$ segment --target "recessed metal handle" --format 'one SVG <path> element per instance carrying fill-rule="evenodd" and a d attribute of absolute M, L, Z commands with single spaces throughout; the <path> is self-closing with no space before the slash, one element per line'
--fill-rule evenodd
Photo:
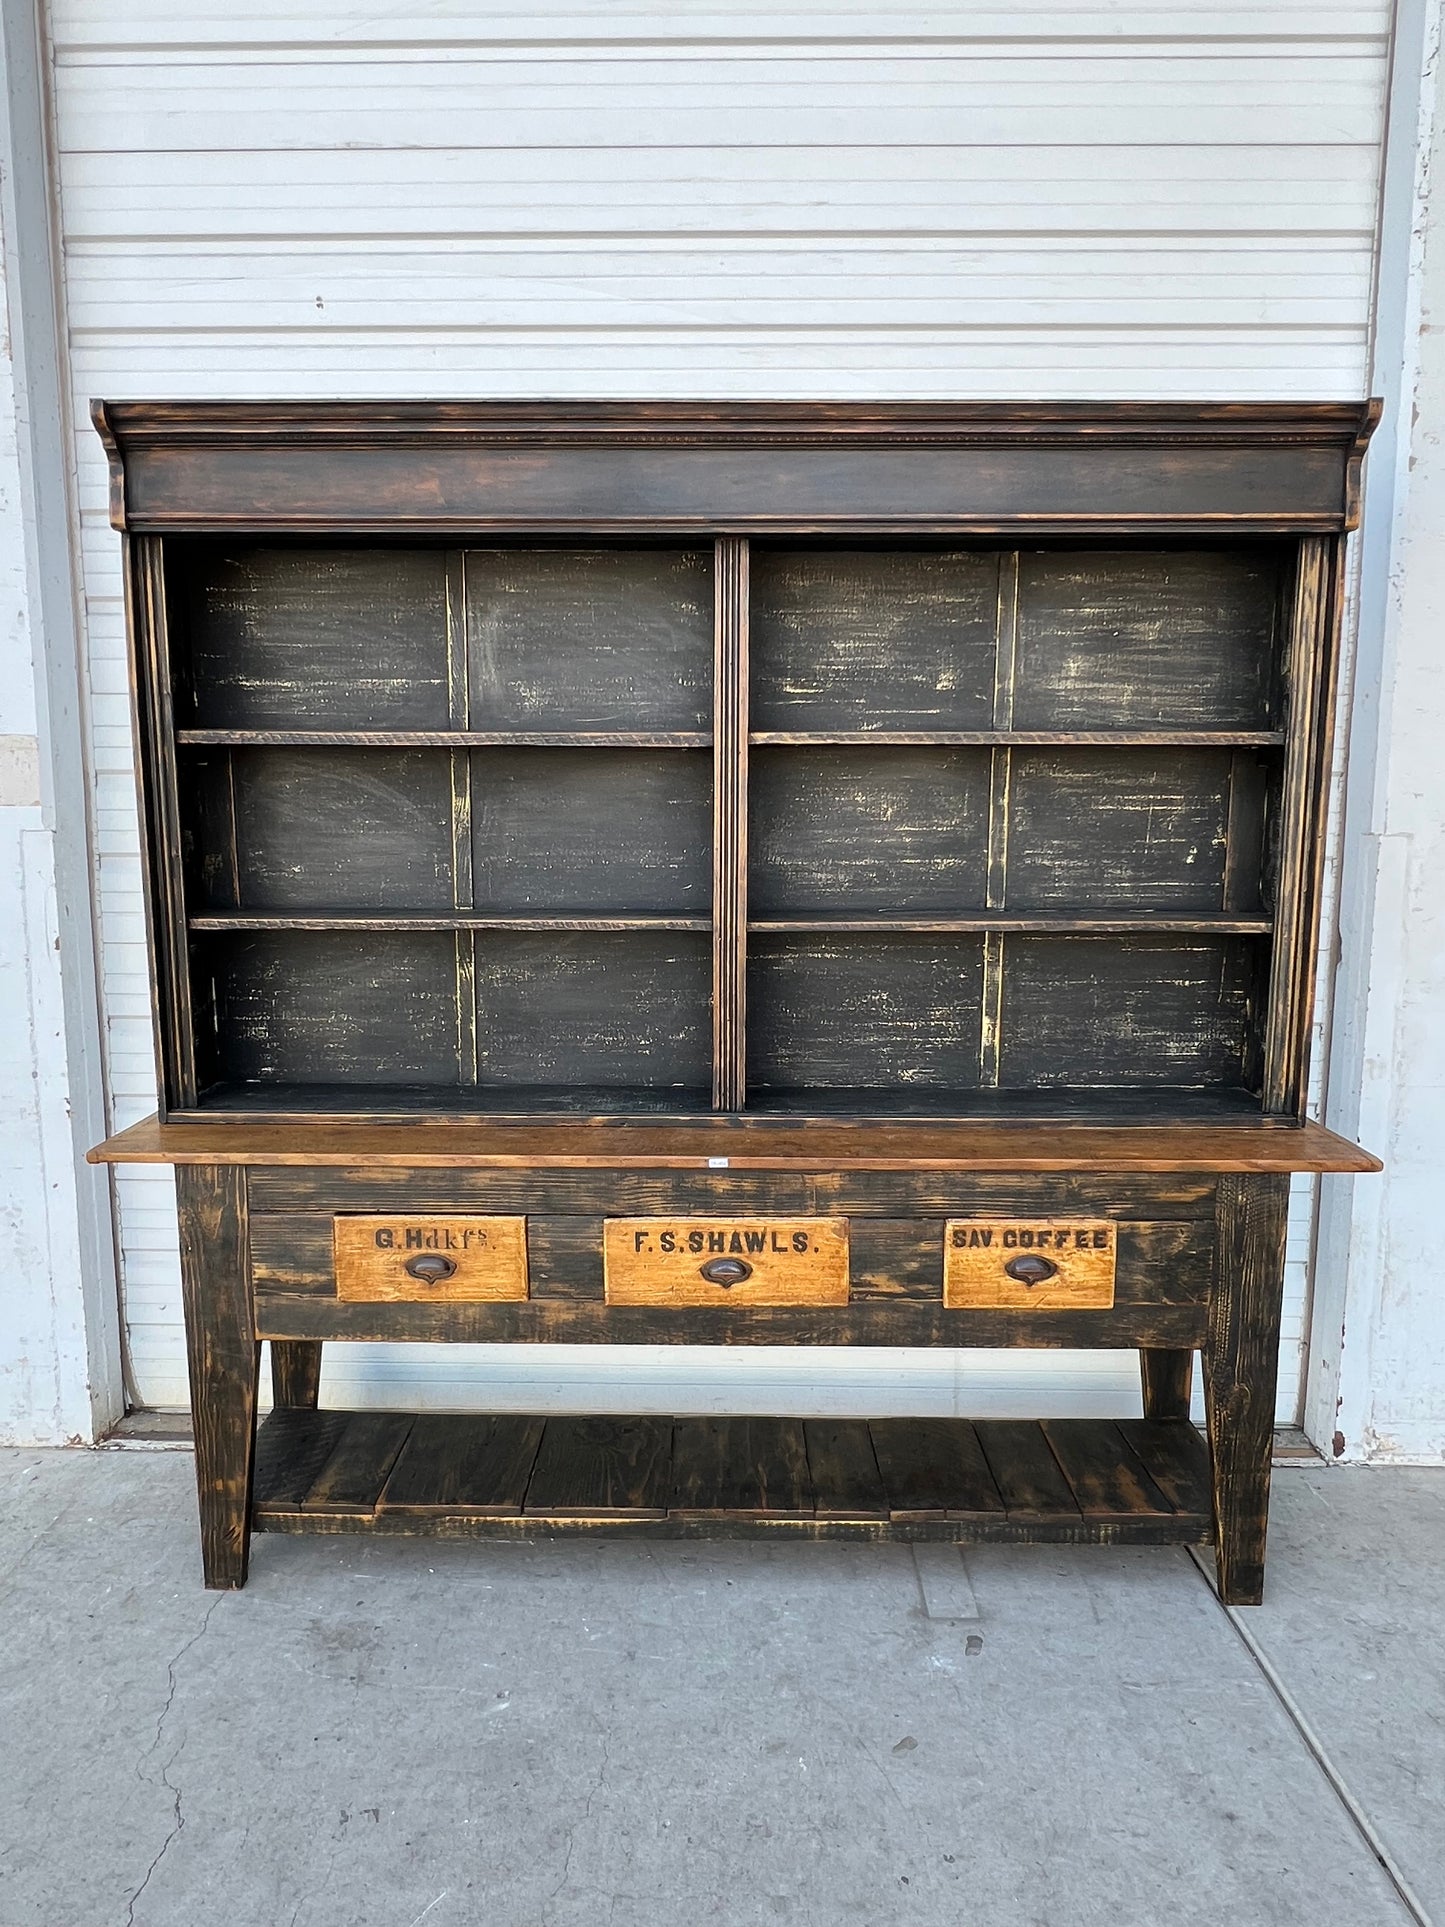
<path fill-rule="evenodd" d="M 719 1257 L 708 1261 L 699 1267 L 700 1273 L 705 1280 L 725 1288 L 744 1281 L 752 1275 L 753 1267 L 739 1258 Z"/>
<path fill-rule="evenodd" d="M 438 1284 L 452 1277 L 458 1269 L 456 1262 L 439 1253 L 426 1252 L 415 1255 L 405 1262 L 404 1269 L 413 1278 L 423 1283 Z"/>
<path fill-rule="evenodd" d="M 1004 1267 L 1005 1275 L 1029 1287 L 1036 1286 L 1055 1276 L 1058 1268 L 1053 1262 L 1036 1253 L 1027 1253 L 1019 1256 L 1007 1262 Z"/>

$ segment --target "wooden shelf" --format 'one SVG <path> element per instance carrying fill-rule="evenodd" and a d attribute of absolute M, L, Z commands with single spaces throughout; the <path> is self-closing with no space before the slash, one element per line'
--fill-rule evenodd
<path fill-rule="evenodd" d="M 749 919 L 749 932 L 760 934 L 1004 933 L 1103 936 L 1146 933 L 1251 935 L 1268 934 L 1274 927 L 1270 915 L 1227 912 L 1148 912 L 1089 915 L 999 911 L 970 911 L 949 917 L 912 918 L 883 915 L 861 918 L 803 915 Z"/>
<path fill-rule="evenodd" d="M 353 730 L 267 730 L 181 728 L 176 731 L 176 742 L 182 746 L 270 747 L 443 748 L 522 747 L 709 748 L 712 743 L 711 732 L 673 731 L 493 731 L 462 729 L 363 731 Z"/>
<path fill-rule="evenodd" d="M 1284 744 L 1285 732 L 1273 730 L 1238 731 L 1162 730 L 1044 731 L 985 729 L 966 731 L 897 731 L 864 729 L 796 732 L 765 730 L 750 731 L 749 740 L 753 746 L 952 746 L 1009 747 L 1050 746 L 1088 748 L 1101 747 L 1275 747 Z"/>
<path fill-rule="evenodd" d="M 795 1116 L 708 1116 L 705 1112 L 679 1121 L 651 1118 L 533 1117 L 523 1121 L 439 1113 L 392 1119 L 284 1121 L 259 1114 L 237 1121 L 220 1118 L 162 1124 L 153 1116 L 120 1131 L 88 1154 L 90 1163 L 475 1169 L 768 1170 L 800 1173 L 875 1170 L 922 1170 L 952 1172 L 1376 1172 L 1380 1160 L 1317 1123 L 1261 1115 L 1181 1122 L 1142 1115 L 1129 1123 L 1029 1115 L 960 1121 L 841 1119 L 811 1125 Z M 686 1093 L 659 1089 L 647 1095 L 677 1108 Z M 573 1092 L 579 1111 L 595 1093 Z M 260 1091 L 261 1102 L 286 1094 Z"/>
<path fill-rule="evenodd" d="M 476 930 L 584 932 L 672 931 L 707 933 L 712 927 L 708 917 L 643 913 L 632 915 L 551 915 L 524 913 L 492 913 L 467 911 L 365 912 L 287 912 L 229 910 L 200 913 L 188 918 L 188 928 L 194 932 L 241 931 L 429 931 Z"/>
<path fill-rule="evenodd" d="M 1202 1438 L 1186 1420 L 884 1420 L 420 1415 L 279 1408 L 265 1420 L 258 1435 L 252 1509 L 256 1529 L 296 1533 L 360 1532 L 522 1536 L 608 1530 L 678 1537 L 782 1531 L 793 1536 L 1018 1543 L 1203 1543 L 1211 1537 L 1210 1460 Z"/>

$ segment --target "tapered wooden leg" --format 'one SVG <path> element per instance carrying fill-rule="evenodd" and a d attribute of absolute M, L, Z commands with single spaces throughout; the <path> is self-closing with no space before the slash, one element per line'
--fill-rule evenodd
<path fill-rule="evenodd" d="M 1217 1572 L 1220 1597 L 1227 1605 L 1259 1604 L 1262 1598 L 1283 1281 L 1289 1179 L 1287 1174 L 1222 1175 L 1218 1183 L 1216 1218 L 1220 1269 L 1211 1297 L 1208 1332 L 1202 1355 L 1205 1397 L 1213 1470 Z"/>
<path fill-rule="evenodd" d="M 233 1589 L 245 1584 L 250 1536 L 250 1505 L 260 1347 L 255 1337 L 250 1290 L 245 1171 L 237 1166 L 177 1166 L 176 1179 L 180 1223 L 183 1290 L 205 1586 L 212 1589 Z"/>
<path fill-rule="evenodd" d="M 1139 1357 L 1142 1386 L 1144 1417 L 1152 1419 L 1188 1418 L 1190 1413 L 1193 1360 L 1193 1350 L 1152 1348 L 1140 1350 Z"/>
<path fill-rule="evenodd" d="M 318 1405 L 323 1343 L 319 1341 L 271 1341 L 270 1345 L 273 1401 L 279 1407 L 315 1409 Z"/>

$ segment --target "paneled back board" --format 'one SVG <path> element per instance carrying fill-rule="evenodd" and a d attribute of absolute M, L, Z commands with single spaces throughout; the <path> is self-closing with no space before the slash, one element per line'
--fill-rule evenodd
<path fill-rule="evenodd" d="M 569 1530 L 603 1513 L 632 1527 L 768 1520 L 873 1534 L 968 1520 L 970 1536 L 1214 1538 L 1226 1598 L 1259 1597 L 1289 1171 L 1374 1165 L 1303 1116 L 1342 572 L 1373 405 L 1201 406 L 618 404 L 179 405 L 97 404 L 126 551 L 164 1119 L 96 1154 L 176 1163 L 208 1578 L 240 1583 L 250 1523 L 442 1530 L 510 1516 Z M 314 1414 L 324 1340 L 1135 1347 L 1143 1365 L 1143 1432 L 892 1428 L 568 1431 L 525 1420 L 431 1428 Z M 277 1402 L 251 1494 L 257 1344 L 271 1341 Z M 1186 1414 L 1196 1347 L 1210 1392 L 1210 1497 Z"/>

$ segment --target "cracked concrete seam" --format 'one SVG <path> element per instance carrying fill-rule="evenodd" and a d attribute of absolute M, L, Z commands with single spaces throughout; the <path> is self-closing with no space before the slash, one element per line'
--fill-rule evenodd
<path fill-rule="evenodd" d="M 125 1927 L 134 1927 L 135 1908 L 185 1824 L 181 1788 L 170 1779 L 170 1772 L 184 1746 L 184 1737 L 161 1768 L 159 1782 L 172 1795 L 172 1825 L 138 1885 L 128 1897 L 126 1904 Z M 159 1749 L 166 1724 L 173 1707 L 178 1685 L 177 1671 L 182 1661 L 204 1636 L 216 1611 L 228 1595 L 222 1593 L 209 1603 L 199 1628 L 168 1661 L 166 1698 L 158 1716 L 151 1744 L 136 1765 L 136 1776 L 143 1785 L 148 1783 L 141 1768 Z"/>

